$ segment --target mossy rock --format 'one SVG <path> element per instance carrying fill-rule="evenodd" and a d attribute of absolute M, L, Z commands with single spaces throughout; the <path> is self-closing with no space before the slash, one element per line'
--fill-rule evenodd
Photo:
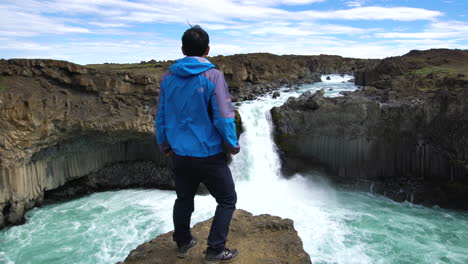
<path fill-rule="evenodd" d="M 279 115 L 278 107 L 273 107 L 270 111 L 271 116 L 274 127 L 275 126 L 277 125 L 280 118 L 280 113 Z"/>
<path fill-rule="evenodd" d="M 287 133 L 275 133 L 274 138 L 275 143 L 279 150 L 284 153 L 287 154 L 292 154 L 297 153 L 297 149 L 296 144 L 298 141 L 296 136 L 291 135 Z"/>
<path fill-rule="evenodd" d="M 426 77 L 431 77 L 437 79 L 437 78 L 452 77 L 462 78 L 463 79 L 468 80 L 468 70 L 463 67 L 458 68 L 450 67 L 437 66 L 434 66 L 430 67 L 424 67 L 413 71 L 412 73 L 419 76 Z"/>
<path fill-rule="evenodd" d="M 8 81 L 8 76 L 0 76 L 0 92 L 8 90 L 7 79 Z"/>
<path fill-rule="evenodd" d="M 240 113 L 236 110 L 234 111 L 235 115 L 236 132 L 238 139 L 242 133 L 244 132 L 243 128 L 242 121 Z"/>
<path fill-rule="evenodd" d="M 273 107 L 270 111 L 271 116 L 273 125 L 274 127 L 274 140 L 276 145 L 281 152 L 286 153 L 295 153 L 297 150 L 296 143 L 298 142 L 297 140 L 297 136 L 293 135 L 280 131 L 279 127 L 280 125 L 281 115 L 279 111 L 280 111 L 278 107 Z"/>

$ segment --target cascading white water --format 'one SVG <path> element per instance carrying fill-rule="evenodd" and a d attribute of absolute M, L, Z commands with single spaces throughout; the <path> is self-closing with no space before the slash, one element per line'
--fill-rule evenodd
<path fill-rule="evenodd" d="M 293 219 L 296 228 L 314 264 L 335 263 L 345 264 L 352 263 L 468 263 L 468 250 L 466 246 L 468 239 L 468 213 L 418 206 L 407 203 L 396 203 L 384 197 L 367 193 L 336 191 L 317 175 L 296 175 L 290 179 L 284 179 L 280 173 L 280 162 L 272 140 L 269 110 L 284 103 L 289 96 L 297 96 L 308 90 L 325 89 L 327 96 L 338 96 L 339 92 L 353 90 L 356 86 L 346 82 L 351 76 L 331 75 L 322 77 L 323 83 L 302 86 L 299 90 L 282 89 L 280 98 L 273 99 L 269 96 L 241 103 L 238 109 L 241 114 L 245 131 L 240 140 L 242 152 L 235 156 L 231 165 L 238 195 L 238 207 L 256 214 L 266 213 Z M 131 249 L 156 236 L 172 229 L 172 207 L 175 197 L 174 191 L 150 190 L 125 190 L 121 191 L 98 193 L 63 203 L 56 203 L 33 209 L 27 213 L 28 223 L 0 231 L 0 263 L 32 263 L 114 263 L 124 259 Z M 192 224 L 212 217 L 216 205 L 214 199 L 209 196 L 197 196 Z"/>
<path fill-rule="evenodd" d="M 239 155 L 235 156 L 231 165 L 234 177 L 238 179 L 237 186 L 239 197 L 238 207 L 252 212 L 256 214 L 267 213 L 293 219 L 301 237 L 304 241 L 305 249 L 310 252 L 317 252 L 317 248 L 327 245 L 328 256 L 311 253 L 315 263 L 319 258 L 327 262 L 339 259 L 347 259 L 349 255 L 353 255 L 361 263 L 372 263 L 358 248 L 347 248 L 344 244 L 347 231 L 339 221 L 333 220 L 333 215 L 325 208 L 336 203 L 335 191 L 327 185 L 325 181 L 317 177 L 305 177 L 301 175 L 296 175 L 290 179 L 283 178 L 280 172 L 281 164 L 272 136 L 272 126 L 269 111 L 272 107 L 281 105 L 291 96 L 296 97 L 308 90 L 318 90 L 325 87 L 316 84 L 302 87 L 298 90 L 291 90 L 283 89 L 278 98 L 274 99 L 270 96 L 265 96 L 253 101 L 243 102 L 238 109 L 240 113 L 245 130 L 240 140 L 243 149 Z M 356 87 L 351 84 L 344 85 L 352 76 L 331 75 L 322 77 L 322 82 L 328 84 L 328 96 L 337 96 L 341 90 L 352 90 Z"/>

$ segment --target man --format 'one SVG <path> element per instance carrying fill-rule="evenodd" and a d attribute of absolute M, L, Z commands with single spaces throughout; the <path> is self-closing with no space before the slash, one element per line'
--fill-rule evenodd
<path fill-rule="evenodd" d="M 231 250 L 225 246 L 230 223 L 237 199 L 234 184 L 224 151 L 236 155 L 240 150 L 237 139 L 231 98 L 223 74 L 214 68 L 215 66 L 206 59 L 210 49 L 208 35 L 200 26 L 194 26 L 184 32 L 182 39 L 182 52 L 186 57 L 176 61 L 162 78 L 156 122 L 157 140 L 160 146 L 161 151 L 172 158 L 175 177 L 175 184 L 177 196 L 174 206 L 173 213 L 174 231 L 173 238 L 178 248 L 177 256 L 183 258 L 198 244 L 198 239 L 192 236 L 190 230 L 191 215 L 194 210 L 194 197 L 200 182 L 204 183 L 208 190 L 218 203 L 208 238 L 208 246 L 205 257 L 205 263 L 218 263 L 232 261 L 239 254 L 236 249 Z"/>

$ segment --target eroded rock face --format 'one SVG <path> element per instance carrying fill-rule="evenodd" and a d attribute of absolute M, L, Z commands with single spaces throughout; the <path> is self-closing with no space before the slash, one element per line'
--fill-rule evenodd
<path fill-rule="evenodd" d="M 308 254 L 304 251 L 302 242 L 294 228 L 292 220 L 269 215 L 252 216 L 252 214 L 242 210 L 236 210 L 231 223 L 227 246 L 231 248 L 237 248 L 240 253 L 235 262 L 239 264 L 265 263 L 272 264 L 288 263 L 291 264 L 303 264 L 312 263 Z M 178 259 L 176 256 L 176 245 L 172 240 L 172 232 L 160 235 L 150 241 L 139 246 L 129 254 L 123 263 L 130 264 L 144 264 L 148 263 L 156 264 L 179 263 L 202 263 L 204 256 L 203 252 L 206 248 L 209 231 L 212 219 L 194 225 L 192 230 L 192 234 L 200 239 L 199 244 L 190 254 L 186 259 Z"/>
<path fill-rule="evenodd" d="M 365 87 L 358 91 L 339 98 L 323 98 L 323 92 L 305 94 L 297 99 L 290 99 L 283 106 L 272 109 L 271 113 L 275 127 L 275 140 L 280 150 L 284 168 L 288 172 L 304 171 L 319 167 L 323 168 L 337 182 L 382 193 L 398 201 L 406 200 L 431 205 L 436 204 L 441 206 L 468 209 L 468 127 L 467 86 L 449 87 L 445 86 L 429 91 L 423 89 L 418 92 L 408 92 L 409 87 Z M 392 76 L 389 80 L 403 79 L 400 75 Z M 444 82 L 445 78 L 436 82 Z"/>
<path fill-rule="evenodd" d="M 238 101 L 249 100 L 285 85 L 297 85 L 307 83 L 319 82 L 321 74 L 353 74 L 359 69 L 375 64 L 379 60 L 372 60 L 345 58 L 338 56 L 323 55 L 317 56 L 308 56 L 286 55 L 281 56 L 265 53 L 256 53 L 252 54 L 244 54 L 229 56 L 218 56 L 209 58 L 225 76 L 229 84 L 234 101 Z"/>
<path fill-rule="evenodd" d="M 145 187 L 172 188 L 171 174 L 166 158 L 160 155 L 155 145 L 154 126 L 154 113 L 161 75 L 171 63 L 162 63 L 151 68 L 145 68 L 144 72 L 130 71 L 125 66 L 114 70 L 102 71 L 63 61 L 47 60 L 20 60 L 0 60 L 0 228 L 7 224 L 21 224 L 25 210 L 41 204 L 45 193 L 55 197 L 63 198 L 89 192 L 114 188 Z M 374 61 L 343 58 L 336 56 L 279 56 L 268 54 L 249 54 L 210 58 L 225 74 L 235 101 L 250 99 L 286 84 L 290 85 L 318 81 L 321 73 L 352 73 L 357 69 L 363 67 Z M 239 132 L 241 132 L 240 116 L 236 116 Z"/>
<path fill-rule="evenodd" d="M 98 171 L 107 165 L 120 162 L 142 160 L 152 161 L 157 166 L 166 166 L 165 158 L 161 157 L 155 146 L 153 115 L 152 110 L 155 106 L 158 86 L 147 79 L 143 81 L 125 73 L 104 73 L 68 62 L 47 60 L 1 60 L 0 65 L 1 86 L 0 93 L 0 205 L 0 225 L 22 223 L 24 211 L 42 202 L 44 192 L 62 186 L 67 182 Z M 168 173 L 164 173 L 163 178 L 171 177 Z M 116 178 L 123 176 L 115 174 Z"/>
<path fill-rule="evenodd" d="M 233 101 L 237 102 L 254 99 L 259 96 L 283 86 L 293 86 L 308 83 L 319 82 L 321 74 L 353 74 L 359 70 L 370 65 L 373 65 L 380 60 L 357 59 L 326 55 L 310 56 L 285 55 L 281 56 L 265 53 L 254 53 L 250 54 L 243 54 L 228 56 L 223 56 L 209 57 L 208 59 L 217 66 L 218 69 L 223 72 L 229 85 Z M 139 64 L 119 65 L 121 64 L 91 65 L 91 67 L 113 72 L 121 72 L 130 71 L 144 79 L 144 76 L 149 76 L 155 83 L 159 83 L 161 76 L 166 72 L 173 61 L 161 62 L 152 61 L 151 63 L 143 62 Z"/>
<path fill-rule="evenodd" d="M 372 86 L 379 89 L 395 91 L 401 96 L 413 95 L 422 92 L 434 92 L 442 88 L 450 90 L 458 93 L 468 86 L 468 50 L 433 49 L 424 51 L 414 50 L 403 56 L 393 57 L 387 58 L 377 63 L 371 64 L 366 67 L 358 69 L 355 73 L 355 81 L 357 85 Z"/>

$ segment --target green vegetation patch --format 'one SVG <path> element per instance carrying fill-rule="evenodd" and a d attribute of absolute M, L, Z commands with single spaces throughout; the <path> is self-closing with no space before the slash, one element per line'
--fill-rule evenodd
<path fill-rule="evenodd" d="M 419 85 L 417 85 L 417 90 L 424 92 L 432 92 L 438 90 L 441 83 L 443 83 L 445 79 L 459 80 L 463 80 L 468 81 L 468 67 L 460 66 L 430 66 L 421 68 L 413 71 L 408 74 L 416 76 L 419 81 Z"/>
<path fill-rule="evenodd" d="M 156 62 L 152 63 L 142 63 L 120 64 L 113 63 L 97 64 L 90 64 L 85 66 L 101 71 L 116 72 L 127 72 L 131 73 L 154 74 L 159 74 L 164 71 L 169 67 L 170 63 L 168 62 Z"/>
<path fill-rule="evenodd" d="M 116 71 L 120 70 L 137 69 L 154 68 L 161 64 L 156 64 L 158 63 L 150 64 L 141 64 L 135 63 L 137 64 L 98 64 L 86 65 L 89 67 L 102 70 L 116 70 Z"/>
<path fill-rule="evenodd" d="M 461 66 L 459 67 L 453 67 L 434 66 L 430 67 L 424 67 L 413 71 L 412 73 L 419 76 L 437 79 L 442 78 L 448 77 L 451 78 L 458 78 L 466 80 L 468 80 L 468 67 Z"/>
<path fill-rule="evenodd" d="M 243 129 L 242 120 L 239 112 L 236 110 L 234 111 L 235 115 L 235 119 L 236 129 L 237 138 L 239 139 L 241 134 L 243 133 Z"/>
<path fill-rule="evenodd" d="M 432 85 L 427 85 L 423 87 L 418 87 L 418 90 L 422 92 L 433 92 L 438 90 L 439 89 L 434 82 L 433 84 L 432 82 Z"/>
<path fill-rule="evenodd" d="M 7 82 L 8 76 L 0 76 L 0 92 L 2 91 L 6 91 L 8 89 Z"/>

